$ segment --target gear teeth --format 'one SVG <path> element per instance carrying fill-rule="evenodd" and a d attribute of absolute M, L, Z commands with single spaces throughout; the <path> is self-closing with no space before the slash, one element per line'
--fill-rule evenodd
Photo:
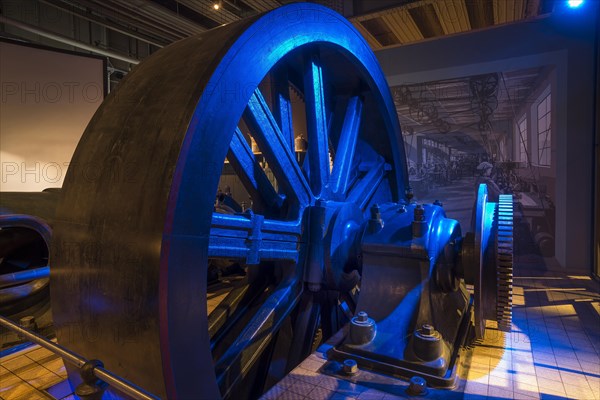
<path fill-rule="evenodd" d="M 512 304 L 513 282 L 513 201 L 512 195 L 500 195 L 497 210 L 496 260 L 497 288 L 497 296 L 496 317 L 498 325 L 498 329 L 506 332 L 510 332 L 512 323 Z"/>

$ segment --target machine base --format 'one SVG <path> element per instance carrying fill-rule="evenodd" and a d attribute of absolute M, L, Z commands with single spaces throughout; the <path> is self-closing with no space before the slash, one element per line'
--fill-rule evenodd
<path fill-rule="evenodd" d="M 368 369 L 361 369 L 354 375 L 348 375 L 343 372 L 342 363 L 335 361 L 327 361 L 319 371 L 320 373 L 350 382 L 354 384 L 366 387 L 401 397 L 406 397 L 410 395 L 407 392 L 409 385 L 408 379 L 400 378 L 372 371 Z M 464 390 L 465 380 L 458 378 L 457 370 L 460 363 L 457 361 L 452 370 L 453 386 L 430 388 L 422 395 L 414 397 L 424 397 L 428 399 L 462 399 L 464 395 Z M 428 378 L 420 374 L 418 375 L 423 377 L 429 381 Z M 361 360 L 357 360 L 360 364 Z"/>
<path fill-rule="evenodd" d="M 344 379 L 348 379 L 353 382 L 367 370 L 375 372 L 373 376 L 382 377 L 375 380 L 387 379 L 391 381 L 397 381 L 399 378 L 407 380 L 415 376 L 423 377 L 430 387 L 445 389 L 455 389 L 458 385 L 458 376 L 457 371 L 460 364 L 460 350 L 470 344 L 468 339 L 472 337 L 472 319 L 473 303 L 472 298 L 461 322 L 457 340 L 453 347 L 454 349 L 449 360 L 447 372 L 442 376 L 433 375 L 419 370 L 419 364 L 412 364 L 417 368 L 413 369 L 404 366 L 392 364 L 377 359 L 377 353 L 372 353 L 373 357 L 367 357 L 347 351 L 341 344 L 330 348 L 327 352 L 327 357 L 330 361 L 322 368 L 322 373 Z M 342 362 L 349 359 L 355 360 L 360 369 L 358 373 L 354 375 L 347 375 L 342 369 Z M 403 360 L 398 360 L 398 363 L 408 364 Z M 360 383 L 368 386 L 368 382 L 362 382 Z M 390 383 L 382 386 L 384 389 Z M 378 390 L 385 390 L 378 386 Z"/>
<path fill-rule="evenodd" d="M 363 357 L 334 348 L 333 348 L 326 354 L 331 361 L 325 364 L 321 371 L 322 373 L 334 376 L 338 378 L 347 379 L 355 383 L 359 383 L 355 380 L 361 375 L 362 371 L 355 375 L 346 375 L 342 370 L 342 365 L 340 361 L 351 359 L 355 360 L 361 369 L 380 372 L 378 373 L 373 373 L 373 376 L 381 376 L 381 380 L 395 382 L 399 379 L 408 379 L 414 376 L 419 376 L 425 379 L 430 387 L 449 389 L 455 389 L 457 386 L 457 368 L 459 364 L 459 354 L 453 355 L 452 362 L 448 369 L 446 375 L 442 377 L 428 374 L 415 370 Z M 368 386 L 368 381 L 365 382 L 361 381 L 361 384 Z M 380 390 L 388 391 L 383 389 L 378 386 Z"/>

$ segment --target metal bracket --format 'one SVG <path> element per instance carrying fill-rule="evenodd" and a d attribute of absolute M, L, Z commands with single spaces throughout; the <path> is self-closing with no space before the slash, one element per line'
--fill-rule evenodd
<path fill-rule="evenodd" d="M 255 265 L 260 263 L 260 251 L 262 240 L 262 228 L 264 221 L 264 215 L 255 214 L 250 211 L 245 213 L 245 215 L 250 217 L 251 226 L 248 237 L 246 241 L 249 250 L 246 259 L 246 264 Z"/>

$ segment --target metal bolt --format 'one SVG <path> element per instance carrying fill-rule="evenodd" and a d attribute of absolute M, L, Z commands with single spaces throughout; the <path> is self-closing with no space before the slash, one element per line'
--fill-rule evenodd
<path fill-rule="evenodd" d="M 352 344 L 358 345 L 362 345 L 371 342 L 375 336 L 376 329 L 376 325 L 374 320 L 368 317 L 367 313 L 363 311 L 359 311 L 352 319 L 350 325 L 349 335 L 349 339 Z"/>
<path fill-rule="evenodd" d="M 424 378 L 417 376 L 413 376 L 410 380 L 410 384 L 407 390 L 407 394 L 414 396 L 422 395 L 426 394 L 427 389 L 426 384 L 426 382 Z"/>
<path fill-rule="evenodd" d="M 418 222 L 424 221 L 425 217 L 424 216 L 424 209 L 422 205 L 421 204 L 417 204 L 414 210 L 414 220 Z"/>
<path fill-rule="evenodd" d="M 425 336 L 433 336 L 435 332 L 435 330 L 433 326 L 429 324 L 425 324 L 423 325 L 422 326 L 421 333 Z"/>
<path fill-rule="evenodd" d="M 357 315 L 357 321 L 360 322 L 367 322 L 368 320 L 368 315 L 366 312 L 362 311 L 360 311 Z"/>
<path fill-rule="evenodd" d="M 20 318 L 19 322 L 20 326 L 26 329 L 33 330 L 37 329 L 36 328 L 36 322 L 34 317 L 32 316 L 27 316 Z"/>
<path fill-rule="evenodd" d="M 371 207 L 370 211 L 371 213 L 371 219 L 377 220 L 381 219 L 379 204 L 373 204 Z"/>
<path fill-rule="evenodd" d="M 342 370 L 345 374 L 349 375 L 353 375 L 357 373 L 358 371 L 358 366 L 356 361 L 352 359 L 345 359 L 342 366 Z"/>

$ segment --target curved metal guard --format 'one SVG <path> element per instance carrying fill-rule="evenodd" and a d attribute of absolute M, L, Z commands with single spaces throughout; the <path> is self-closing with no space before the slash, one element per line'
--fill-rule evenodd
<path fill-rule="evenodd" d="M 49 269 L 47 265 L 52 233 L 50 226 L 40 218 L 29 215 L 19 214 L 4 214 L 0 213 L 0 228 L 3 234 L 0 238 L 1 247 L 0 260 L 8 264 L 13 253 L 18 254 L 23 252 L 23 248 L 27 248 L 30 252 L 31 259 L 27 260 L 29 264 L 26 269 L 10 272 L 0 269 L 0 311 L 5 315 L 11 315 L 18 314 L 23 309 L 31 306 L 30 301 L 41 304 L 47 304 L 48 300 Z M 23 263 L 22 254 L 18 257 L 18 265 Z M 3 202 L 3 208 L 7 205 Z"/>

